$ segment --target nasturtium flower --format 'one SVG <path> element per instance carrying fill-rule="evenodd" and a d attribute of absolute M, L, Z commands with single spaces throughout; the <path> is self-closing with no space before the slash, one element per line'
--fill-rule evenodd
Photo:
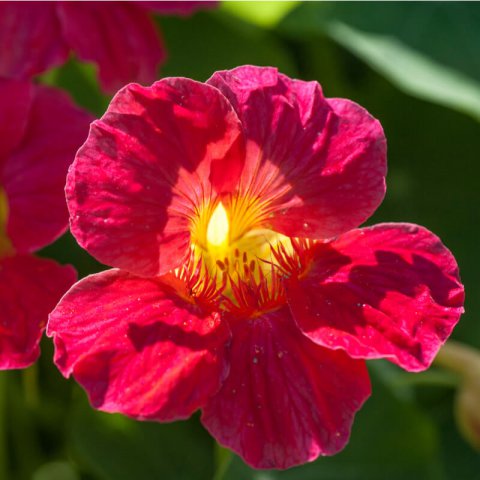
<path fill-rule="evenodd" d="M 93 62 L 98 66 L 101 88 L 107 92 L 113 93 L 126 84 L 133 81 L 149 84 L 157 78 L 158 67 L 167 58 L 162 40 L 149 12 L 185 15 L 201 7 L 215 6 L 216 2 L 197 1 L 187 2 L 121 2 L 117 1 L 101 2 L 71 2 L 67 1 L 31 2 L 1 1 L 0 6 L 0 76 L 19 78 L 27 78 L 64 63 L 73 49 L 79 60 Z"/>
<path fill-rule="evenodd" d="M 48 334 L 54 338 L 56 364 L 65 376 L 73 375 L 86 390 L 94 407 L 144 420 L 168 421 L 185 418 L 201 408 L 201 422 L 221 444 L 234 450 L 255 468 L 285 468 L 338 452 L 348 440 L 354 415 L 371 393 L 365 359 L 385 358 L 412 372 L 426 369 L 462 313 L 463 290 L 454 258 L 435 235 L 418 225 L 393 223 L 358 229 L 382 201 L 385 192 L 386 144 L 381 124 L 360 106 L 346 99 L 325 99 L 319 83 L 290 79 L 273 68 L 247 66 L 215 73 L 205 84 L 184 78 L 165 78 L 148 87 L 131 84 L 116 94 L 104 116 L 92 124 L 89 136 L 69 170 L 66 189 L 72 231 L 80 244 L 101 261 L 116 268 L 82 279 L 66 294 L 49 318 Z"/>
<path fill-rule="evenodd" d="M 37 257 L 31 253 L 52 242 L 67 229 L 68 215 L 63 190 L 67 169 L 88 131 L 90 116 L 74 106 L 64 94 L 53 89 L 34 85 L 27 81 L 0 79 L 0 369 L 19 368 L 26 367 L 35 361 L 39 354 L 39 343 L 50 311 L 76 279 L 76 274 L 72 266 L 61 266 L 52 260 Z"/>

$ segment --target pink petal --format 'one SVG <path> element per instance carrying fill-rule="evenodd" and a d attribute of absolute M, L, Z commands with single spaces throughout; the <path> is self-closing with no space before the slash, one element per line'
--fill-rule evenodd
<path fill-rule="evenodd" d="M 153 22 L 145 11 L 133 2 L 115 2 L 63 2 L 58 5 L 58 12 L 61 19 L 64 35 L 67 41 L 81 60 L 95 62 L 99 68 L 99 77 L 103 89 L 112 94 L 129 82 L 139 82 L 145 84 L 151 84 L 157 77 L 157 71 L 160 64 L 165 58 L 165 53 L 162 41 Z"/>
<path fill-rule="evenodd" d="M 312 263 L 306 267 L 306 272 L 298 278 L 292 278 L 286 284 L 287 295 L 291 310 L 300 328 L 307 336 L 320 345 L 335 349 L 341 348 L 354 358 L 385 358 L 410 371 L 419 371 L 428 368 L 437 352 L 448 337 L 463 311 L 464 291 L 459 279 L 457 265 L 454 258 L 437 237 L 422 227 L 409 224 L 382 224 L 373 227 L 351 231 L 328 244 L 320 244 L 315 248 Z"/>
<path fill-rule="evenodd" d="M 102 120 L 93 123 L 88 140 L 78 153 L 67 180 L 67 196 L 71 217 L 71 228 L 79 243 L 103 263 L 122 268 L 143 276 L 153 276 L 165 273 L 180 265 L 189 249 L 192 219 L 198 215 L 198 208 L 213 195 L 210 176 L 214 187 L 222 188 L 229 182 L 235 182 L 241 167 L 238 160 L 243 158 L 237 151 L 241 137 L 239 121 L 230 105 L 218 91 L 212 87 L 192 80 L 171 78 L 160 81 L 147 89 L 138 85 L 129 85 L 115 96 Z"/>
<path fill-rule="evenodd" d="M 0 76 L 9 77 L 29 77 L 47 70 L 53 66 L 61 64 L 68 58 L 68 48 L 61 36 L 61 27 L 55 11 L 55 2 L 25 2 L 3 1 L 0 4 L 0 44 L 2 48 L 0 59 Z"/>
<path fill-rule="evenodd" d="M 2 182 L 2 176 L 1 171 L 6 158 L 19 143 L 24 134 L 32 101 L 32 85 L 29 81 L 23 80 L 0 79 L 0 100 L 1 104 L 0 115 L 0 185 Z"/>
<path fill-rule="evenodd" d="M 0 369 L 24 368 L 33 363 L 39 356 L 39 344 L 49 313 L 66 290 L 72 285 L 76 278 L 76 273 L 72 266 L 61 266 L 54 261 L 40 258 L 29 255 L 18 255 L 0 259 Z"/>
<path fill-rule="evenodd" d="M 216 72 L 207 83 L 214 85 L 230 100 L 243 124 L 248 141 L 246 162 L 240 190 L 247 191 L 267 202 L 270 213 L 269 227 L 286 235 L 314 238 L 327 238 L 341 233 L 359 225 L 370 216 L 380 203 L 385 193 L 386 153 L 385 139 L 380 123 L 354 102 L 340 99 L 324 99 L 319 83 L 288 79 L 273 68 L 245 66 L 230 71 Z"/>
<path fill-rule="evenodd" d="M 118 412 L 141 419 L 171 420 L 188 417 L 218 390 L 226 371 L 224 352 L 229 336 L 228 328 L 216 313 L 206 314 L 186 297 L 182 297 L 159 279 L 143 279 L 119 270 L 111 270 L 84 278 L 68 292 L 50 316 L 47 333 L 53 337 L 56 350 L 54 361 L 65 376 L 72 374 L 86 390 L 93 406 L 103 411 Z"/>
<path fill-rule="evenodd" d="M 170 15 L 174 14 L 181 15 L 189 15 L 200 9 L 208 9 L 217 7 L 219 5 L 219 1 L 209 0 L 205 0 L 203 1 L 141 1 L 137 3 L 150 10 L 163 14 Z"/>
<path fill-rule="evenodd" d="M 61 91 L 46 87 L 32 86 L 32 100 L 26 124 L 19 127 L 23 132 L 21 140 L 1 165 L 1 180 L 7 195 L 9 214 L 7 233 L 16 250 L 22 252 L 32 252 L 50 243 L 66 230 L 68 217 L 66 207 L 64 193 L 65 176 L 69 165 L 73 160 L 76 151 L 86 138 L 91 117 L 74 105 L 68 97 Z M 24 100 L 18 95 L 10 99 L 22 105 Z"/>
<path fill-rule="evenodd" d="M 367 370 L 363 361 L 353 360 L 341 351 L 333 351 L 317 346 L 300 333 L 291 318 L 287 308 L 252 319 L 239 320 L 232 328 L 231 363 L 230 374 L 218 394 L 213 397 L 203 409 L 202 422 L 214 437 L 222 444 L 234 450 L 249 464 L 256 468 L 286 468 L 313 460 L 320 455 L 331 455 L 342 449 L 348 440 L 354 415 L 371 393 Z"/>

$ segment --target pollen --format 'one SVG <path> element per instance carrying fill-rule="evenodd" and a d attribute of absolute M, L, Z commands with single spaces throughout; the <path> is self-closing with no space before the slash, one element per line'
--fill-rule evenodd
<path fill-rule="evenodd" d="M 221 201 L 217 205 L 210 218 L 207 229 L 207 245 L 217 247 L 225 246 L 228 244 L 229 228 L 229 222 L 227 212 Z"/>

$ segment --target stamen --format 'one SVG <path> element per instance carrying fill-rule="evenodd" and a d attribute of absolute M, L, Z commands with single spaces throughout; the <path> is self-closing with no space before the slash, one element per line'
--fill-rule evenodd
<path fill-rule="evenodd" d="M 224 307 L 231 313 L 241 318 L 254 317 L 259 316 L 269 311 L 275 310 L 285 304 L 286 299 L 282 281 L 282 275 L 272 263 L 268 277 L 264 274 L 261 268 L 257 268 L 258 278 L 254 275 L 255 267 L 255 263 L 253 260 L 250 265 L 244 264 L 243 277 L 236 272 L 236 278 L 232 275 L 228 275 L 228 280 L 231 287 L 232 298 L 223 295 L 222 302 Z"/>
<path fill-rule="evenodd" d="M 226 275 L 222 273 L 222 279 L 219 283 L 217 276 L 217 271 L 213 276 L 205 266 L 202 256 L 197 259 L 193 248 L 184 264 L 180 268 L 175 271 L 175 276 L 181 280 L 186 286 L 191 297 L 199 304 L 212 307 L 214 306 L 218 308 L 222 292 L 225 288 L 226 282 Z"/>
<path fill-rule="evenodd" d="M 302 274 L 308 264 L 308 252 L 311 246 L 307 240 L 291 239 L 268 228 L 268 207 L 256 197 L 232 195 L 204 202 L 198 212 L 200 217 L 192 219 L 191 241 L 193 253 L 188 263 L 182 268 L 184 279 L 188 284 L 195 301 L 215 302 L 221 310 L 227 310 L 242 317 L 257 316 L 263 312 L 273 310 L 285 304 L 285 295 L 282 282 L 285 277 Z"/>
<path fill-rule="evenodd" d="M 287 251 L 285 244 L 279 242 L 277 245 L 271 247 L 271 252 L 279 269 L 280 269 L 284 276 L 301 275 L 310 263 L 310 257 L 315 243 L 313 240 L 300 238 L 290 238 L 290 244 L 292 248 Z M 267 263 L 272 263 L 265 260 L 262 260 Z"/>

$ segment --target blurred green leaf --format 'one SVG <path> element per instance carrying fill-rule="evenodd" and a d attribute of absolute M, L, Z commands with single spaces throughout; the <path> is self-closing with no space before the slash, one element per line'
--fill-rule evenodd
<path fill-rule="evenodd" d="M 282 28 L 291 34 L 302 36 L 306 34 L 326 34 L 387 78 L 407 93 L 467 113 L 480 120 L 480 4 L 429 2 L 423 3 L 401 2 L 374 3 L 354 2 L 305 2 L 288 15 L 282 23 Z"/>
<path fill-rule="evenodd" d="M 91 63 L 80 62 L 72 57 L 67 62 L 59 67 L 50 70 L 39 77 L 41 83 L 63 89 L 68 91 L 78 105 L 90 111 L 98 116 L 102 115 L 108 105 L 110 98 L 102 93 L 99 87 L 97 73 L 97 68 L 95 64 Z"/>
<path fill-rule="evenodd" d="M 80 480 L 80 478 L 71 465 L 65 462 L 56 461 L 54 462 L 50 462 L 43 465 L 34 473 L 32 480 Z"/>
<path fill-rule="evenodd" d="M 401 400 L 379 380 L 374 372 L 373 376 L 373 394 L 356 417 L 350 441 L 345 450 L 333 457 L 323 457 L 313 463 L 281 472 L 263 472 L 250 469 L 236 456 L 223 479 L 228 480 L 298 480 L 385 480 L 403 480 L 407 478 L 413 480 L 440 479 L 444 478 L 439 457 L 439 447 L 436 429 L 432 421 L 411 403 Z"/>
<path fill-rule="evenodd" d="M 204 81 L 212 75 L 215 71 L 233 68 L 244 64 L 267 65 L 278 67 L 283 73 L 295 76 L 297 72 L 294 60 L 279 38 L 268 30 L 247 22 L 226 12 L 215 11 L 199 12 L 191 18 L 167 17 L 157 17 L 163 33 L 168 54 L 167 63 L 161 69 L 161 76 L 184 76 Z"/>
<path fill-rule="evenodd" d="M 77 405 L 72 414 L 71 439 L 73 451 L 80 464 L 93 473 L 106 480 L 150 480 L 154 479 L 171 480 L 211 480 L 213 473 L 213 442 L 195 418 L 188 421 L 165 424 L 135 421 L 120 415 L 107 414 L 95 411 L 83 401 Z"/>
<path fill-rule="evenodd" d="M 273 27 L 289 12 L 301 2 L 295 1 L 284 0 L 282 1 L 254 2 L 250 1 L 234 1 L 222 2 L 221 9 L 236 15 L 244 19 L 252 22 L 260 26 L 267 27 Z"/>

